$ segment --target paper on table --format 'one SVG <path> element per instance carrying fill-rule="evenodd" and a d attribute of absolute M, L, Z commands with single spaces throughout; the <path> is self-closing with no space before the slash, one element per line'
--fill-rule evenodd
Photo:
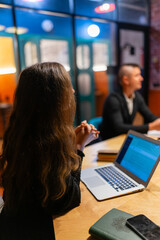
<path fill-rule="evenodd" d="M 160 131 L 156 130 L 151 130 L 147 132 L 147 135 L 151 136 L 160 137 Z"/>

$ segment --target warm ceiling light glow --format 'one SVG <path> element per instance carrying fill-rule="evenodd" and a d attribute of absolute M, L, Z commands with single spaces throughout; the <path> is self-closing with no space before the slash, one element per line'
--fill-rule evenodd
<path fill-rule="evenodd" d="M 89 35 L 89 36 L 93 37 L 97 37 L 99 34 L 100 33 L 100 29 L 97 25 L 93 24 L 89 26 L 87 30 L 87 31 Z"/>
<path fill-rule="evenodd" d="M 0 26 L 0 31 L 3 31 L 5 28 L 5 26 L 1 25 Z"/>
<path fill-rule="evenodd" d="M 19 27 L 18 28 L 14 27 L 9 27 L 7 28 L 6 28 L 5 32 L 10 33 L 16 33 L 17 31 L 17 34 L 21 35 L 19 34 L 23 34 L 29 31 L 28 30 L 27 28 Z"/>
<path fill-rule="evenodd" d="M 28 29 L 23 27 L 18 27 L 17 30 L 17 34 L 19 34 L 20 35 L 25 33 L 28 32 Z"/>
<path fill-rule="evenodd" d="M 10 33 L 15 33 L 16 31 L 16 27 L 9 27 L 7 28 L 6 28 L 5 32 Z"/>
<path fill-rule="evenodd" d="M 105 13 L 110 12 L 115 10 L 115 4 L 110 4 L 106 3 L 102 5 L 95 8 L 95 12 L 100 13 Z"/>
<path fill-rule="evenodd" d="M 0 68 L 0 75 L 5 74 L 16 73 L 16 68 L 12 67 L 13 68 Z"/>
<path fill-rule="evenodd" d="M 103 4 L 102 7 L 104 10 L 108 11 L 110 7 L 110 4 L 106 3 L 107 4 Z"/>

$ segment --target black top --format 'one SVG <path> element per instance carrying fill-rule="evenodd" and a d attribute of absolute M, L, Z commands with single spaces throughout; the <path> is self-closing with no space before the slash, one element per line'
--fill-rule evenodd
<path fill-rule="evenodd" d="M 129 113 L 126 100 L 121 90 L 120 89 L 119 91 L 112 93 L 106 98 L 103 109 L 103 118 L 102 123 L 100 127 L 100 133 L 102 140 L 117 136 L 121 134 L 127 133 L 129 129 L 134 130 L 143 133 L 147 133 L 148 129 L 148 123 L 158 118 L 151 112 L 145 103 L 143 98 L 140 93 L 136 92 L 135 93 L 135 97 L 133 101 L 133 111 L 131 115 Z M 144 125 L 133 126 L 132 124 L 134 119 L 137 112 L 141 113 L 141 114 L 144 118 Z"/>
<path fill-rule="evenodd" d="M 50 199 L 47 203 L 46 207 L 41 207 L 40 201 L 37 196 L 37 190 L 33 186 L 32 193 L 32 201 L 29 200 L 27 204 L 22 207 L 20 207 L 20 211 L 16 214 L 12 214 L 3 209 L 0 215 L 0 240 L 54 240 L 55 238 L 53 222 L 52 216 L 61 215 L 67 212 L 73 208 L 79 206 L 81 197 L 79 183 L 80 185 L 80 179 L 81 165 L 84 154 L 78 150 L 78 155 L 81 157 L 79 169 L 77 171 L 71 172 L 67 180 L 67 188 L 65 193 L 61 199 L 54 201 Z M 5 190 L 3 194 L 5 195 Z M 23 182 L 22 185 L 23 188 Z M 4 200 L 5 202 L 5 196 Z"/>

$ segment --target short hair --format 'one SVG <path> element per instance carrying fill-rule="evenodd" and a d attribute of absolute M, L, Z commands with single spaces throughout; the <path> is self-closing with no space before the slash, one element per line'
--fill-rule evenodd
<path fill-rule="evenodd" d="M 140 67 L 138 64 L 134 63 L 128 63 L 121 65 L 118 72 L 118 76 L 120 83 L 121 81 L 123 76 L 126 75 L 128 76 L 129 75 L 129 71 L 127 71 L 127 67 L 137 68 L 141 68 Z"/>

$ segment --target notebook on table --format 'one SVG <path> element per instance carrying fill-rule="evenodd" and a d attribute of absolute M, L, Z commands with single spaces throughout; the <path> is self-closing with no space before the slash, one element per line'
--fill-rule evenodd
<path fill-rule="evenodd" d="M 132 217 L 133 215 L 115 208 L 113 208 L 103 216 L 95 223 L 90 227 L 89 232 L 91 235 L 97 239 L 100 239 L 105 240 L 103 239 L 112 240 L 142 240 L 142 238 L 140 237 L 126 225 L 126 221 L 127 219 Z"/>
<path fill-rule="evenodd" d="M 115 159 L 117 155 L 119 150 L 115 150 L 105 149 L 107 150 L 102 149 L 104 150 L 99 150 L 97 156 L 98 156 L 97 161 L 106 161 L 113 162 Z"/>
<path fill-rule="evenodd" d="M 102 200 L 127 194 L 134 192 L 140 191 L 144 190 L 147 186 L 159 162 L 160 158 L 160 141 L 148 137 L 143 134 L 130 130 L 127 135 L 121 148 L 114 162 L 100 166 L 95 167 L 82 170 L 81 175 L 81 180 L 86 186 L 94 196 L 98 200 Z"/>

